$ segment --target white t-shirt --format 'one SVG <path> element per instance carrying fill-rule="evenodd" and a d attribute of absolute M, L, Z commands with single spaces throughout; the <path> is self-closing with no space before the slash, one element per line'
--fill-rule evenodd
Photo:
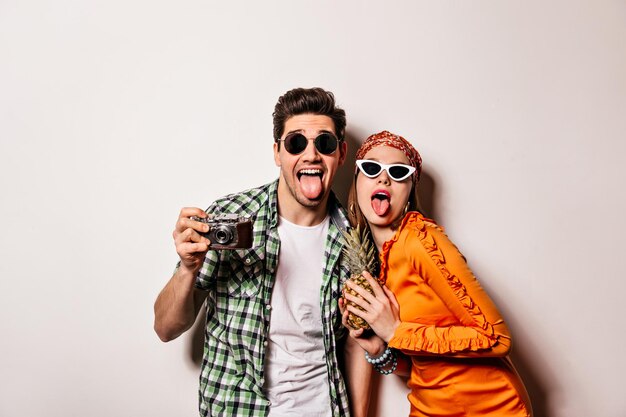
<path fill-rule="evenodd" d="M 324 346 L 320 305 L 320 298 L 324 258 L 324 251 L 329 225 L 329 216 L 319 225 L 311 227 L 299 226 L 279 217 L 278 232 L 281 241 L 277 270 L 271 300 L 271 314 L 265 365 L 265 391 L 270 403 L 269 417 L 331 417 L 330 397 Z"/>

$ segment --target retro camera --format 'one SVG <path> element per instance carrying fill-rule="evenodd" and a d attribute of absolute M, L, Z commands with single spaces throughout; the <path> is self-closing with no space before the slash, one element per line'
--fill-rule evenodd
<path fill-rule="evenodd" d="M 204 219 L 194 216 L 190 219 L 198 221 L 209 225 L 209 232 L 200 234 L 211 241 L 210 249 L 222 250 L 248 248 L 252 248 L 252 223 L 250 219 L 233 214 L 221 214 L 213 217 Z"/>

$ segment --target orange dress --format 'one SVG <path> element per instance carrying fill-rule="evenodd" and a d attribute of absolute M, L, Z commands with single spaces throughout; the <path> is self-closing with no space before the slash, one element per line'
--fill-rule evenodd
<path fill-rule="evenodd" d="M 408 396 L 411 405 L 411 416 L 531 416 L 531 406 L 524 386 L 508 357 L 511 346 L 509 331 L 495 306 L 468 267 L 464 258 L 440 227 L 417 212 L 408 212 L 393 239 L 384 244 L 380 254 L 381 266 L 381 278 L 399 301 L 401 323 L 388 345 L 410 356 L 412 365 L 408 386 L 412 390 Z"/>

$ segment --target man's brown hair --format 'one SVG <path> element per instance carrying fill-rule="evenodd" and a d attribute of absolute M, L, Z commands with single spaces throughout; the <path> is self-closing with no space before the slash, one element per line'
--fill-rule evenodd
<path fill-rule="evenodd" d="M 329 117 L 334 121 L 335 133 L 340 142 L 344 140 L 346 121 L 345 111 L 336 106 L 333 93 L 317 87 L 315 88 L 296 88 L 287 92 L 278 99 L 273 114 L 273 130 L 274 140 L 278 141 L 284 133 L 285 122 L 291 117 L 302 114 L 307 114 L 324 115 Z"/>

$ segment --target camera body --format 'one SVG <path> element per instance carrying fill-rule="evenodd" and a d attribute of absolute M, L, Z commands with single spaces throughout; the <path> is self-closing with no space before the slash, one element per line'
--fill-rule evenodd
<path fill-rule="evenodd" d="M 252 247 L 252 223 L 250 219 L 233 214 L 223 214 L 204 219 L 194 216 L 190 219 L 208 224 L 210 228 L 207 233 L 201 233 L 201 235 L 207 238 L 211 242 L 210 249 L 220 250 L 239 249 L 246 249 Z"/>

